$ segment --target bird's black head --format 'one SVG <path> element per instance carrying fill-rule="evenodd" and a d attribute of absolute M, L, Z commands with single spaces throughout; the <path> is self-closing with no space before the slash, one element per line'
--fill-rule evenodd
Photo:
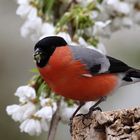
<path fill-rule="evenodd" d="M 53 53 L 55 51 L 56 47 L 59 47 L 67 45 L 66 41 L 61 37 L 57 36 L 48 36 L 50 37 L 46 37 L 41 40 L 38 42 L 36 44 L 34 48 L 34 58 L 36 62 L 38 67 L 44 67 L 47 63 L 50 57 Z"/>

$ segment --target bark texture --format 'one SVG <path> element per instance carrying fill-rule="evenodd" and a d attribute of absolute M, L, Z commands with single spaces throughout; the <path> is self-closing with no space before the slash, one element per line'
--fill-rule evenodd
<path fill-rule="evenodd" d="M 88 117 L 85 115 L 75 116 L 72 122 L 72 140 L 140 140 L 140 108 L 135 108 L 133 109 L 126 109 L 114 111 L 106 112 L 94 111 L 90 117 Z"/>

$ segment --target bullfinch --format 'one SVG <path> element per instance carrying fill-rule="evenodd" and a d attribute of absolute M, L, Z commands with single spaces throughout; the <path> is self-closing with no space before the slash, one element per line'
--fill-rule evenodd
<path fill-rule="evenodd" d="M 69 45 L 62 37 L 56 36 L 50 36 L 44 38 L 38 42 L 36 44 L 34 48 L 34 58 L 36 62 L 37 67 L 40 73 L 40 74 L 53 91 L 58 94 L 71 99 L 80 101 L 81 103 L 76 112 L 77 112 L 86 101 L 92 101 L 99 100 L 92 108 L 96 107 L 99 103 L 103 101 L 105 97 L 112 93 L 116 89 L 123 85 L 129 84 L 140 81 L 140 70 L 131 67 L 119 60 L 112 57 L 106 55 L 96 50 L 91 48 L 87 48 L 79 46 Z"/>

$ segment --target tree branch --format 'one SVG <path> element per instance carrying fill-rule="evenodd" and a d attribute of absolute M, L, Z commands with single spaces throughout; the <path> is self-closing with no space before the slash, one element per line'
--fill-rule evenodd
<path fill-rule="evenodd" d="M 77 116 L 73 119 L 72 126 L 72 140 L 140 140 L 140 107 L 138 108 L 130 109 L 126 109 L 114 111 L 106 112 L 94 111 L 90 117 L 91 118 L 87 118 L 87 117 L 83 115 Z"/>
<path fill-rule="evenodd" d="M 57 103 L 57 109 L 55 113 L 52 118 L 49 130 L 48 135 L 48 136 L 47 140 L 55 140 L 55 136 L 58 124 L 60 120 L 59 111 L 60 110 L 61 98 Z"/>

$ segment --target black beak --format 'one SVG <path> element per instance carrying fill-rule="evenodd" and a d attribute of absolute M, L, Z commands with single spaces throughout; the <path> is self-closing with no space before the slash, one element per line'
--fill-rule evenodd
<path fill-rule="evenodd" d="M 34 60 L 38 63 L 40 63 L 42 55 L 42 51 L 38 49 L 36 49 L 34 53 Z"/>

